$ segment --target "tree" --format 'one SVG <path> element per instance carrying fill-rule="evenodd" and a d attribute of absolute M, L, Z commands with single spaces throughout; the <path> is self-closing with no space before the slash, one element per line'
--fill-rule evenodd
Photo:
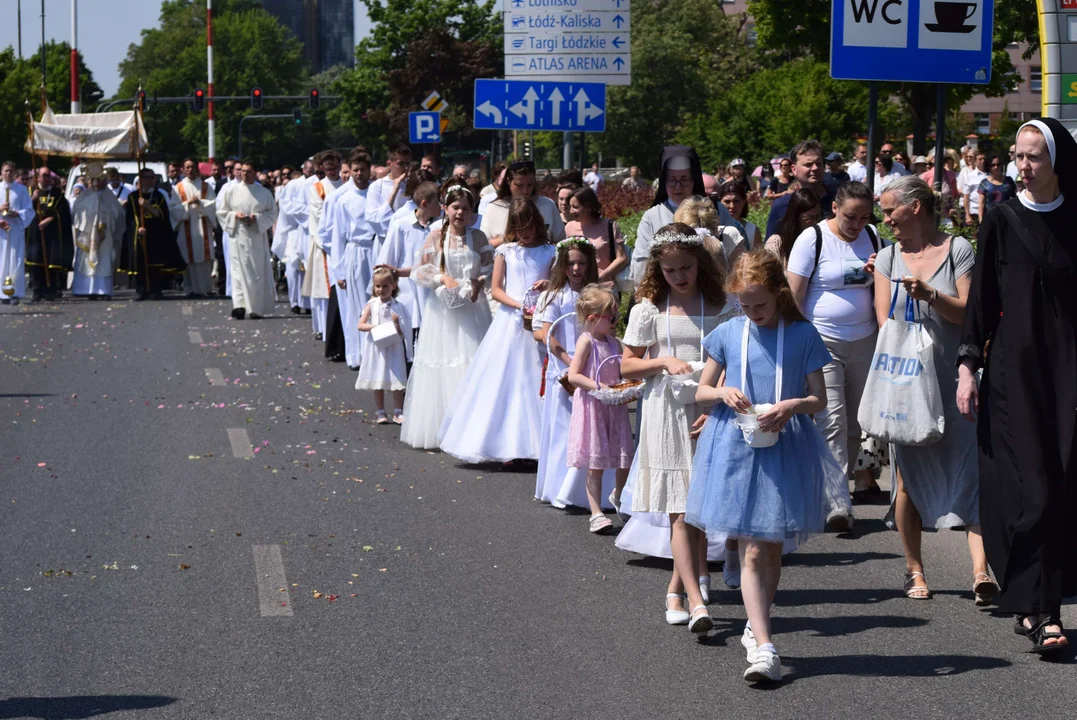
<path fill-rule="evenodd" d="M 827 65 L 808 59 L 800 59 L 773 69 L 758 72 L 726 93 L 715 96 L 708 102 L 705 112 L 690 117 L 676 139 L 697 149 L 706 170 L 738 156 L 747 157 L 751 164 L 761 164 L 775 155 L 787 153 L 796 144 L 807 138 L 816 138 L 828 149 L 848 153 L 862 130 L 868 102 L 867 87 L 862 83 L 832 80 Z M 901 111 L 893 103 L 880 103 L 882 123 L 892 127 L 901 124 Z"/>
<path fill-rule="evenodd" d="M 662 147 L 670 142 L 679 131 L 686 116 L 705 113 L 708 97 L 720 97 L 732 86 L 758 68 L 754 51 L 747 46 L 743 33 L 744 17 L 726 17 L 715 0 L 652 0 L 634 3 L 632 15 L 632 46 L 633 78 L 631 86 L 609 86 L 607 93 L 607 130 L 589 144 L 607 157 L 618 157 L 630 164 L 639 164 L 645 173 L 654 173 Z"/>
<path fill-rule="evenodd" d="M 118 97 L 133 97 L 141 84 L 151 101 L 145 116 L 154 156 L 170 160 L 189 155 L 204 157 L 208 153 L 206 115 L 192 113 L 186 104 L 152 104 L 152 95 L 185 96 L 206 84 L 205 4 L 194 0 L 163 0 L 159 28 L 143 30 L 140 44 L 132 44 L 120 67 L 122 80 Z M 267 95 L 305 95 L 309 82 L 309 70 L 303 60 L 301 43 L 256 0 L 218 0 L 214 7 L 214 58 L 215 94 L 245 96 L 256 85 Z M 320 144 L 312 136 L 309 123 L 296 128 L 290 119 L 273 119 L 244 125 L 243 153 L 262 165 L 294 161 L 297 148 Z M 240 117 L 254 112 L 243 102 L 220 102 L 215 105 L 217 155 L 224 156 L 237 152 L 237 128 Z M 274 101 L 266 101 L 265 114 L 287 113 L 294 105 L 273 106 Z"/>
<path fill-rule="evenodd" d="M 821 62 L 829 62 L 832 0 L 749 0 L 749 13 L 755 18 L 759 46 L 778 58 L 811 57 Z M 1013 66 L 1006 49 L 1007 44 L 1026 41 L 1031 46 L 1025 56 L 1030 56 L 1038 48 L 1039 38 L 1035 0 L 995 0 L 991 83 L 987 85 L 953 85 L 948 88 L 947 107 L 960 107 L 977 93 L 990 97 L 1000 97 L 1017 86 Z M 935 94 L 928 83 L 880 83 L 880 97 L 896 95 L 908 106 L 911 117 L 915 152 L 921 153 L 925 150 L 927 130 L 935 114 Z"/>
<path fill-rule="evenodd" d="M 29 156 L 22 149 L 27 133 L 26 111 L 28 106 L 36 120 L 41 114 L 41 93 L 40 50 L 28 59 L 18 60 L 13 48 L 9 47 L 0 52 L 0 139 L 0 151 L 5 159 L 12 159 L 29 165 Z M 70 113 L 70 46 L 66 43 L 48 42 L 45 47 L 46 63 L 46 99 L 55 113 Z M 80 96 L 83 104 L 82 112 L 93 112 L 104 94 L 79 54 L 78 59 Z"/>
<path fill-rule="evenodd" d="M 397 141 L 406 138 L 406 125 L 401 125 L 400 117 L 405 108 L 415 109 L 429 91 L 437 90 L 451 102 L 450 113 L 454 123 L 466 129 L 470 127 L 471 93 L 462 91 L 477 77 L 499 75 L 501 70 L 501 18 L 496 0 L 362 0 L 372 25 L 370 35 L 357 46 L 355 67 L 346 74 L 335 90 L 345 97 L 340 106 L 330 113 L 330 121 L 351 130 L 359 141 L 372 147 L 390 140 Z M 479 63 L 481 67 L 471 67 L 448 55 L 457 51 Z M 438 52 L 437 63 L 421 53 L 427 51 Z M 450 62 L 450 68 L 441 68 L 439 63 Z"/>

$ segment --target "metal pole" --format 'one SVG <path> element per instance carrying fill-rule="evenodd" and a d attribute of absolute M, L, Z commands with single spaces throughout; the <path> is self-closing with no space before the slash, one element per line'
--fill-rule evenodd
<path fill-rule="evenodd" d="M 945 135 L 946 131 L 945 123 L 947 88 L 945 84 L 940 83 L 935 86 L 937 95 L 936 102 L 936 132 L 935 155 L 935 164 L 933 182 L 933 186 L 936 192 L 941 193 L 945 161 Z M 937 206 L 936 211 L 936 223 L 940 222 L 942 208 Z"/>
<path fill-rule="evenodd" d="M 45 0 L 41 0 L 41 62 L 42 84 L 42 88 L 45 88 L 46 84 L 46 53 L 45 16 Z"/>
<path fill-rule="evenodd" d="M 70 84 L 71 113 L 76 114 L 80 112 L 78 66 L 78 61 L 77 18 L 77 0 L 71 0 L 71 31 Z"/>
<path fill-rule="evenodd" d="M 565 132 L 563 135 L 563 156 L 562 161 L 563 169 L 568 169 L 572 167 L 574 153 L 573 144 L 573 132 Z"/>
<path fill-rule="evenodd" d="M 17 11 L 17 24 L 18 40 L 17 44 L 18 48 L 18 58 L 23 60 L 22 45 L 21 18 L 21 0 L 18 0 Z"/>
<path fill-rule="evenodd" d="M 868 130 L 867 153 L 868 166 L 866 176 L 867 185 L 874 191 L 874 164 L 876 145 L 876 132 L 878 101 L 878 84 L 873 80 L 869 85 Z"/>
<path fill-rule="evenodd" d="M 206 97 L 207 103 L 208 139 L 208 160 L 211 164 L 216 157 L 215 136 L 214 101 L 214 90 L 212 28 L 212 0 L 207 0 L 206 7 L 206 16 L 207 64 L 207 92 Z"/>

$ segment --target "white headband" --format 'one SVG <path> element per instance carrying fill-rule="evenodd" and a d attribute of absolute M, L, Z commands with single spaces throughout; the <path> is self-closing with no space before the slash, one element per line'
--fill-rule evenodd
<path fill-rule="evenodd" d="M 665 244 L 674 243 L 689 245 L 702 246 L 704 243 L 702 236 L 698 234 L 690 236 L 674 232 L 663 232 L 654 236 L 651 247 L 653 249 Z"/>
<path fill-rule="evenodd" d="M 1043 135 L 1046 141 L 1047 146 L 1053 168 L 1056 160 L 1056 147 L 1055 140 L 1052 133 L 1046 124 L 1039 120 L 1032 120 L 1022 124 L 1017 133 L 1017 137 L 1027 127 L 1032 126 L 1039 130 Z"/>

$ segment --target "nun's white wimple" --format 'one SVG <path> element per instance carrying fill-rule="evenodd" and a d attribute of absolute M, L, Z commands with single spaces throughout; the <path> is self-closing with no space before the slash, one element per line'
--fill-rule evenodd
<path fill-rule="evenodd" d="M 1056 159 L 1056 146 L 1054 137 L 1051 131 L 1046 124 L 1039 120 L 1032 120 L 1023 124 L 1019 129 L 1017 135 L 1019 136 L 1022 130 L 1030 126 L 1034 127 L 1040 131 L 1045 138 L 1051 160 L 1052 168 L 1054 167 Z"/>

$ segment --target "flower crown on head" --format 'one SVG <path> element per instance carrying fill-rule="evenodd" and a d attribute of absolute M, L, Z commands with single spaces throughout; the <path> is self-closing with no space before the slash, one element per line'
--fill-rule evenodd
<path fill-rule="evenodd" d="M 556 248 L 558 252 L 574 246 L 582 246 L 591 244 L 587 238 L 580 236 L 570 236 L 557 243 Z"/>
<path fill-rule="evenodd" d="M 684 245 L 701 246 L 704 244 L 703 235 L 697 231 L 697 233 L 691 236 L 679 233 L 669 231 L 656 234 L 653 239 L 651 249 L 670 243 L 675 243 Z"/>

